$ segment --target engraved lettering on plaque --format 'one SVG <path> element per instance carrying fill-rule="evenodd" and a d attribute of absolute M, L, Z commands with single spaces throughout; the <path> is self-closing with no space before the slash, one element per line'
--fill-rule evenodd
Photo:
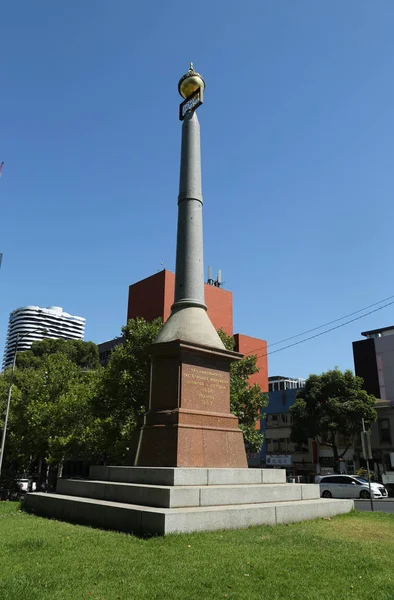
<path fill-rule="evenodd" d="M 229 373 L 200 366 L 183 365 L 182 378 L 183 382 L 182 387 L 182 405 L 186 406 L 198 403 L 198 409 L 203 410 L 211 410 L 221 412 L 229 409 Z"/>

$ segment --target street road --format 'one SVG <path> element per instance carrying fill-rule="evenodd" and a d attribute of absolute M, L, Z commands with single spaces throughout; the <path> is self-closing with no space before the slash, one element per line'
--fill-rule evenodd
<path fill-rule="evenodd" d="M 389 498 L 387 499 L 373 500 L 374 511 L 380 511 L 388 513 L 394 513 L 394 498 Z M 371 511 L 371 507 L 370 500 L 362 500 L 358 499 L 354 501 L 355 510 L 362 511 Z"/>

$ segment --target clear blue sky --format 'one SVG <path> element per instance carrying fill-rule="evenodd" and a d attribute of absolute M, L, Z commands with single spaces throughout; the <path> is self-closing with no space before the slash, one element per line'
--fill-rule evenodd
<path fill-rule="evenodd" d="M 222 268 L 226 287 L 234 292 L 234 330 L 275 342 L 394 294 L 393 274 L 394 16 L 393 0 L 270 1 L 266 0 L 140 3 L 127 0 L 61 3 L 51 0 L 3 2 L 0 18 L 0 160 L 6 161 L 0 184 L 0 250 L 5 254 L 0 275 L 0 352 L 3 348 L 9 311 L 23 305 L 61 305 L 68 312 L 87 317 L 87 339 L 99 342 L 116 336 L 125 322 L 128 285 L 165 267 L 174 270 L 180 136 L 177 83 L 191 59 L 207 81 L 204 107 L 198 110 L 202 131 L 205 248 L 205 263 Z M 333 367 L 353 368 L 351 343 L 363 330 L 394 324 L 393 306 L 349 326 L 271 357 L 269 373 L 303 376 Z"/>

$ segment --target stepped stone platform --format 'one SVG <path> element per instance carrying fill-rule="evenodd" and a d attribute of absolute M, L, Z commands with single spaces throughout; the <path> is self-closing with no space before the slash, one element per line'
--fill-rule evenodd
<path fill-rule="evenodd" d="M 242 528 L 261 524 L 272 525 L 332 516 L 351 511 L 354 506 L 353 500 L 320 499 L 319 484 L 287 484 L 285 471 L 280 469 L 134 467 L 95 466 L 90 469 L 90 480 L 68 479 L 59 479 L 56 494 L 34 492 L 26 495 L 24 508 L 36 514 L 67 521 L 142 535 L 148 534 L 159 535 L 199 531 Z"/>

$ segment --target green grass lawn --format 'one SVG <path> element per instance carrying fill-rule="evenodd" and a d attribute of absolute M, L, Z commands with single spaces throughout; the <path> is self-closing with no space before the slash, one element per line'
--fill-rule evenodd
<path fill-rule="evenodd" d="M 176 535 L 160 538 L 141 539 L 128 535 L 48 520 L 20 512 L 19 503 L 4 503 L 0 504 L 0 600 L 7 600 L 94 600 L 173 599 L 177 600 L 234 599 L 259 599 L 342 600 L 347 599 L 394 600 L 394 515 L 379 513 L 353 513 L 334 518 L 274 527 L 263 526 L 242 530 Z"/>

